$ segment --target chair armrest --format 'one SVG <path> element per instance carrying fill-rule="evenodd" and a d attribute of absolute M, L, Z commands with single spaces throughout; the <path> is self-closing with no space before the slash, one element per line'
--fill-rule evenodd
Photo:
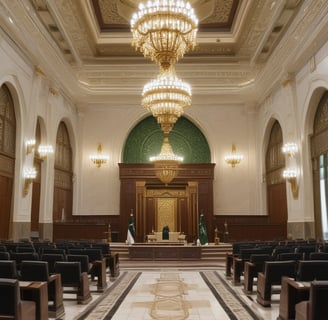
<path fill-rule="evenodd" d="M 309 318 L 309 313 L 310 305 L 309 301 L 303 301 L 295 305 L 296 316 L 295 320 L 308 320 Z"/>

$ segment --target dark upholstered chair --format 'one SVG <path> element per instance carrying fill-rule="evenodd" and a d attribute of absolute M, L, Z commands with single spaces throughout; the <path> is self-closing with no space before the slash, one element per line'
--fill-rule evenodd
<path fill-rule="evenodd" d="M 7 252 L 0 252 L 0 260 L 9 260 L 10 258 L 10 254 Z"/>
<path fill-rule="evenodd" d="M 89 261 L 89 259 L 88 255 L 72 254 L 68 254 L 66 257 L 67 261 L 72 262 L 80 262 L 81 266 L 81 272 L 84 272 L 89 273 L 92 267 L 92 265 Z"/>
<path fill-rule="evenodd" d="M 270 254 L 254 254 L 250 257 L 250 261 L 246 261 L 245 263 L 244 270 L 244 292 L 248 294 L 252 293 L 253 289 L 253 286 L 254 278 L 257 278 L 258 272 L 263 272 L 264 270 L 265 263 L 266 261 L 270 261 L 272 258 Z"/>
<path fill-rule="evenodd" d="M 246 248 L 240 249 L 240 252 L 238 256 L 233 259 L 233 284 L 239 284 L 240 282 L 240 277 L 243 275 L 244 267 L 245 262 L 250 260 L 251 255 L 266 254 L 271 254 L 272 251 L 271 248 L 261 248 L 255 247 L 253 248 Z"/>
<path fill-rule="evenodd" d="M 37 261 L 39 260 L 39 256 L 37 253 L 33 252 L 23 252 L 19 253 L 15 252 L 12 252 L 10 255 L 10 259 L 16 261 L 17 270 L 20 271 L 22 261 L 26 260 L 27 261 Z"/>
<path fill-rule="evenodd" d="M 41 255 L 41 261 L 45 261 L 48 262 L 48 269 L 50 274 L 54 274 L 55 272 L 54 268 L 55 262 L 60 261 L 64 261 L 66 260 L 64 255 L 62 254 L 55 254 L 45 253 Z"/>
<path fill-rule="evenodd" d="M 315 245 L 307 245 L 303 246 L 300 246 L 295 249 L 295 252 L 298 253 L 303 253 L 304 255 L 304 260 L 309 260 L 310 253 L 315 252 L 317 252 L 317 246 Z"/>
<path fill-rule="evenodd" d="M 309 301 L 303 301 L 297 304 L 295 308 L 296 314 L 296 320 L 326 320 L 328 313 L 328 281 L 314 281 L 311 283 Z"/>
<path fill-rule="evenodd" d="M 94 280 L 94 278 L 97 278 L 97 287 L 98 291 L 102 291 L 107 287 L 106 270 L 106 258 L 103 257 L 102 250 L 100 249 L 96 249 L 88 248 L 86 249 L 71 249 L 69 250 L 69 254 L 78 255 L 87 255 L 89 259 L 89 263 L 91 263 L 91 268 L 89 269 L 88 274 L 90 274 L 92 280 Z"/>
<path fill-rule="evenodd" d="M 16 265 L 16 261 L 14 260 L 1 260 L 0 263 L 0 278 L 17 279 L 18 277 Z"/>
<path fill-rule="evenodd" d="M 0 319 L 30 320 L 36 320 L 36 307 L 35 302 L 31 301 L 27 301 L 21 300 L 19 284 L 19 281 L 15 279 L 6 279 L 0 278 L 0 295 L 1 299 L 0 304 Z"/>
<path fill-rule="evenodd" d="M 73 291 L 64 291 L 64 293 L 77 293 L 77 299 L 78 303 L 82 304 L 86 304 L 91 301 L 91 297 L 87 273 L 81 271 L 81 266 L 80 262 L 69 262 L 55 262 L 55 272 L 61 275 L 61 281 L 63 287 L 72 287 L 77 289 Z"/>
<path fill-rule="evenodd" d="M 294 252 L 294 248 L 291 246 L 284 245 L 282 246 L 278 246 L 274 248 L 276 249 L 274 249 L 272 254 L 273 258 L 273 260 L 277 260 L 278 255 L 282 253 L 290 253 Z"/>
<path fill-rule="evenodd" d="M 48 304 L 48 309 L 50 317 L 60 318 L 65 313 L 64 309 L 63 300 L 63 291 L 61 283 L 61 277 L 57 274 L 49 275 L 48 262 L 44 261 L 23 261 L 21 265 L 21 281 L 43 281 L 48 283 L 48 302 L 52 302 Z"/>
<path fill-rule="evenodd" d="M 265 263 L 264 272 L 258 272 L 257 291 L 257 302 L 265 307 L 271 307 L 271 303 L 272 285 L 281 285 L 281 280 L 283 276 L 292 277 L 290 278 L 295 278 L 296 268 L 296 261 L 270 261 Z"/>
<path fill-rule="evenodd" d="M 93 244 L 92 245 L 92 249 L 101 249 L 103 257 L 106 259 L 106 267 L 108 267 L 112 278 L 118 277 L 120 273 L 119 262 L 119 253 L 116 253 L 112 254 L 110 250 L 110 246 L 109 243 L 104 243 L 98 242 Z"/>
<path fill-rule="evenodd" d="M 322 280 L 328 280 L 328 261 L 324 260 L 308 260 L 306 261 L 299 261 L 296 277 L 298 281 L 303 281 Z"/>

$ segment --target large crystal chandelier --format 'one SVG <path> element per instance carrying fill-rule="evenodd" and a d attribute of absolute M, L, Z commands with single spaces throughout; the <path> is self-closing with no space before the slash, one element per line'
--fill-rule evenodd
<path fill-rule="evenodd" d="M 154 163 L 156 176 L 166 185 L 172 181 L 176 176 L 178 172 L 178 165 L 183 159 L 174 154 L 168 140 L 168 136 L 177 120 L 183 113 L 185 107 L 191 105 L 191 89 L 189 85 L 178 78 L 175 73 L 174 68 L 174 64 L 183 57 L 185 53 L 194 48 L 196 44 L 196 36 L 198 28 L 198 20 L 193 9 L 188 2 L 181 0 L 155 0 L 148 1 L 146 5 L 139 3 L 139 11 L 132 16 L 131 23 L 131 31 L 133 36 L 133 40 L 132 44 L 136 49 L 141 51 L 145 57 L 149 58 L 160 66 L 160 73 L 158 77 L 145 85 L 142 94 L 142 104 L 146 109 L 150 111 L 160 125 L 164 135 L 163 144 L 159 155 L 149 159 Z"/>
<path fill-rule="evenodd" d="M 178 156 L 174 154 L 170 144 L 169 143 L 168 136 L 164 136 L 164 140 L 162 145 L 160 154 L 156 156 L 150 158 L 150 161 L 154 163 L 155 167 L 156 176 L 166 185 L 170 183 L 176 176 L 178 172 L 177 169 L 179 162 L 183 161 L 183 158 Z"/>
<path fill-rule="evenodd" d="M 158 77 L 145 85 L 142 94 L 142 104 L 147 110 L 151 112 L 161 126 L 162 131 L 166 134 L 170 132 L 177 120 L 184 112 L 184 107 L 191 105 L 191 89 L 189 84 L 182 81 L 176 76 L 173 68 L 161 71 Z"/>
<path fill-rule="evenodd" d="M 167 69 L 181 59 L 187 51 L 194 48 L 196 41 L 196 36 L 198 28 L 198 20 L 191 5 L 182 0 L 155 0 L 148 1 L 146 5 L 139 3 L 139 11 L 133 14 L 131 21 L 131 29 L 133 37 L 132 45 L 139 50 L 147 57 L 159 64 L 163 69 Z"/>

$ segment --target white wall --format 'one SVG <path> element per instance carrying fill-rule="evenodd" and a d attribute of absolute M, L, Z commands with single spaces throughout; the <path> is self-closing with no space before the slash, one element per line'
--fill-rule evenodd
<path fill-rule="evenodd" d="M 267 144 L 267 138 L 266 133 L 272 119 L 277 119 L 282 127 L 284 143 L 289 142 L 296 142 L 299 146 L 300 150 L 293 160 L 286 158 L 286 165 L 293 166 L 297 166 L 300 170 L 300 175 L 298 179 L 299 187 L 299 194 L 297 199 L 293 198 L 291 193 L 289 184 L 287 182 L 288 216 L 288 222 L 312 222 L 314 218 L 312 177 L 312 167 L 310 153 L 310 140 L 309 136 L 312 132 L 314 114 L 320 98 L 322 94 L 328 87 L 328 60 L 327 56 L 328 48 L 328 43 L 317 52 L 317 54 L 296 74 L 291 75 L 291 81 L 282 85 L 263 102 L 259 109 L 258 120 L 259 125 L 258 138 L 261 149 L 259 153 L 259 161 L 264 169 L 264 157 Z M 264 190 L 261 195 L 262 199 L 262 204 L 265 200 Z"/>

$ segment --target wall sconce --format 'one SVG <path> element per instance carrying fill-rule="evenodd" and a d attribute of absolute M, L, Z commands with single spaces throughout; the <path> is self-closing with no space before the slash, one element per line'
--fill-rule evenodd
<path fill-rule="evenodd" d="M 102 153 L 102 146 L 100 143 L 98 144 L 97 153 L 89 155 L 89 159 L 99 168 L 109 160 L 109 156 L 105 154 Z"/>
<path fill-rule="evenodd" d="M 48 155 L 53 153 L 53 149 L 52 145 L 39 145 L 38 150 L 39 155 L 42 160 L 44 160 Z"/>
<path fill-rule="evenodd" d="M 224 158 L 224 159 L 231 167 L 235 167 L 237 163 L 238 164 L 239 164 L 243 158 L 243 155 L 239 153 L 236 152 L 236 149 L 235 144 L 232 144 L 232 150 L 231 154 L 226 155 Z"/>
<path fill-rule="evenodd" d="M 26 145 L 26 154 L 32 153 L 34 149 L 35 143 L 36 143 L 35 139 L 28 139 L 28 141 L 27 139 L 25 143 Z"/>
<path fill-rule="evenodd" d="M 30 185 L 36 177 L 37 175 L 36 169 L 34 168 L 28 168 L 24 170 L 24 172 L 23 176 L 25 180 L 24 182 L 23 195 L 24 197 L 28 194 Z"/>
<path fill-rule="evenodd" d="M 298 151 L 298 145 L 295 143 L 287 143 L 283 145 L 282 150 L 283 153 L 288 155 L 289 157 L 293 157 Z"/>
<path fill-rule="evenodd" d="M 283 178 L 284 178 L 290 183 L 292 194 L 295 200 L 298 196 L 298 189 L 299 189 L 297 181 L 298 174 L 298 170 L 294 168 L 288 168 L 283 171 Z"/>

